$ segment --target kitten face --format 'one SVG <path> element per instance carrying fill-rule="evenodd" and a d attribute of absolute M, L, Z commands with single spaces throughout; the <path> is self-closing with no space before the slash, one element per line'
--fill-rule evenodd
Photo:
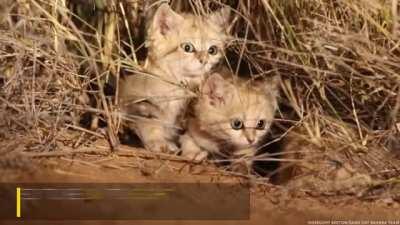
<path fill-rule="evenodd" d="M 171 10 L 167 4 L 162 4 L 155 14 L 153 21 L 148 31 L 149 51 L 149 56 L 152 60 L 157 61 L 163 65 L 160 65 L 167 68 L 176 76 L 182 76 L 186 78 L 195 78 L 203 75 L 211 70 L 214 65 L 223 57 L 224 45 L 227 39 L 226 28 L 229 15 L 229 11 L 225 9 L 207 16 L 202 16 L 187 14 L 178 14 Z"/>
<path fill-rule="evenodd" d="M 212 136 L 224 147 L 224 144 L 233 146 L 235 150 L 238 150 L 255 146 L 268 131 L 273 120 L 275 111 L 277 106 L 276 99 L 277 97 L 276 84 L 270 83 L 266 83 L 249 85 L 242 82 L 233 83 L 217 74 L 212 74 L 205 82 L 202 88 L 201 96 L 196 106 L 195 113 L 203 127 Z"/>

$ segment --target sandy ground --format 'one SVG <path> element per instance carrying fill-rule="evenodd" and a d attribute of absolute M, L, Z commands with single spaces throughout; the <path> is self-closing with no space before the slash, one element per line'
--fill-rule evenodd
<path fill-rule="evenodd" d="M 126 147 L 122 153 L 104 155 L 85 153 L 53 157 L 55 155 L 30 158 L 25 160 L 24 166 L 11 166 L 0 171 L 0 182 L 100 182 L 108 183 L 112 182 L 133 183 L 149 183 L 154 182 L 159 183 L 166 182 L 173 183 L 188 182 L 212 182 L 247 183 L 251 185 L 251 198 L 250 219 L 239 221 L 142 221 L 138 220 L 122 221 L 80 221 L 79 224 L 300 224 L 400 224 L 400 208 L 398 203 L 388 203 L 384 201 L 370 201 L 360 200 L 354 196 L 315 196 L 303 190 L 289 190 L 284 186 L 279 186 L 266 183 L 258 184 L 246 178 L 228 173 L 208 164 L 193 164 L 173 159 L 167 160 L 162 157 L 149 157 L 134 153 L 136 151 Z M 1 221 L 0 224 L 76 224 L 78 221 Z"/>

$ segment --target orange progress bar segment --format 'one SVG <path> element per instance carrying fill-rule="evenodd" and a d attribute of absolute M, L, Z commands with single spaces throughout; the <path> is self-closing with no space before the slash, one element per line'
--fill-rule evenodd
<path fill-rule="evenodd" d="M 16 217 L 19 218 L 21 217 L 21 189 L 22 188 L 18 187 L 16 189 Z"/>

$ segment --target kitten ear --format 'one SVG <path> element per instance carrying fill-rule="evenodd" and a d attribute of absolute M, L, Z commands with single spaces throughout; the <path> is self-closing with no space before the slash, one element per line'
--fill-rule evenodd
<path fill-rule="evenodd" d="M 162 3 L 159 7 L 155 13 L 153 20 L 153 29 L 157 32 L 164 36 L 165 35 L 173 31 L 177 31 L 180 25 L 183 21 L 183 17 L 172 10 L 168 4 L 166 3 Z"/>
<path fill-rule="evenodd" d="M 267 86 L 268 86 L 269 91 L 271 94 L 272 95 L 276 97 L 279 96 L 279 90 L 280 82 L 281 80 L 279 75 L 277 75 L 272 77 L 267 80 L 268 84 Z"/>
<path fill-rule="evenodd" d="M 270 95 L 274 97 L 277 97 L 279 94 L 279 90 L 280 76 L 272 76 L 274 77 L 265 78 L 262 80 L 258 81 L 254 81 L 254 88 L 266 94 L 266 95 Z"/>
<path fill-rule="evenodd" d="M 226 6 L 223 6 L 219 11 L 215 12 L 210 15 L 210 21 L 215 24 L 216 24 L 221 27 L 226 28 L 229 24 L 230 17 L 231 15 L 231 11 L 230 7 Z"/>
<path fill-rule="evenodd" d="M 225 94 L 225 89 L 226 89 L 225 85 L 226 81 L 224 79 L 220 74 L 216 73 L 214 73 L 207 78 L 204 83 L 201 91 L 202 95 L 208 97 L 209 103 L 214 106 L 219 105 L 223 105 L 225 102 L 225 98 L 224 100 Z"/>

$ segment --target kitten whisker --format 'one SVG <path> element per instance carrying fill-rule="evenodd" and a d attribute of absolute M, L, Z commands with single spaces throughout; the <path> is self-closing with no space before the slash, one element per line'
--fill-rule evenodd
<path fill-rule="evenodd" d="M 297 163 L 304 162 L 304 160 L 294 159 L 288 159 L 272 158 L 265 158 L 263 159 L 252 159 L 252 161 L 257 162 L 288 162 Z"/>
<path fill-rule="evenodd" d="M 271 156 L 277 156 L 288 155 L 300 153 L 310 153 L 314 152 L 315 153 L 320 153 L 316 151 L 300 150 L 302 151 L 287 151 L 272 153 L 268 153 L 268 152 L 257 155 L 257 157 L 260 156 L 258 157 Z"/>

